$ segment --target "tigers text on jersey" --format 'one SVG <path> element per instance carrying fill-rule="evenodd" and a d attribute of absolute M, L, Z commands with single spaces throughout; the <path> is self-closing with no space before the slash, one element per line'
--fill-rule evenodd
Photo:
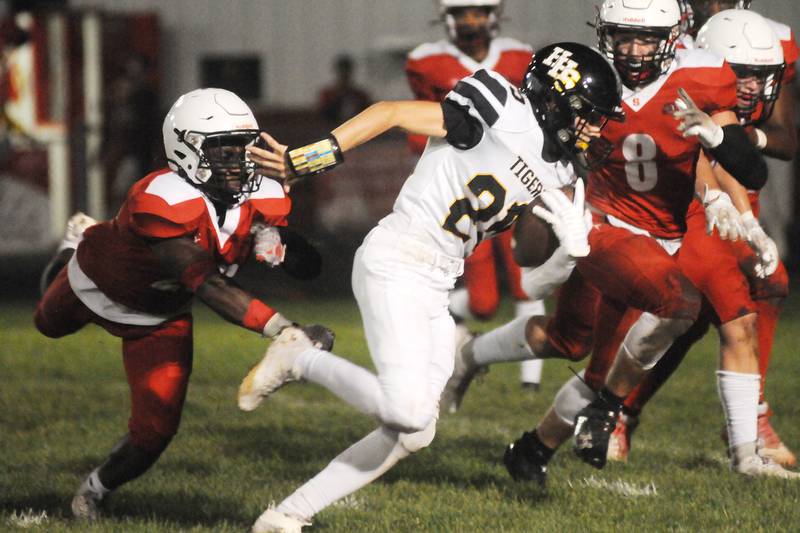
<path fill-rule="evenodd" d="M 405 68 L 409 84 L 416 99 L 441 102 L 460 80 L 481 69 L 492 70 L 502 75 L 515 86 L 519 87 L 532 57 L 532 48 L 517 40 L 506 37 L 497 37 L 490 42 L 486 58 L 482 62 L 477 62 L 457 48 L 454 44 L 445 39 L 435 42 L 422 44 L 413 50 L 408 56 Z M 409 135 L 409 143 L 414 153 L 422 153 L 428 138 L 421 135 Z"/>
<path fill-rule="evenodd" d="M 609 122 L 601 134 L 614 145 L 614 150 L 603 168 L 590 174 L 587 201 L 596 208 L 625 222 L 648 232 L 655 237 L 670 239 L 679 238 L 685 231 L 685 215 L 694 193 L 695 167 L 700 151 L 700 145 L 695 137 L 684 138 L 677 128 L 678 122 L 670 115 L 680 87 L 684 88 L 700 109 L 710 114 L 734 108 L 736 104 L 736 76 L 724 60 L 707 51 L 679 49 L 669 71 L 650 84 L 634 91 L 623 86 L 623 107 L 626 114 L 625 122 Z"/>
<path fill-rule="evenodd" d="M 491 71 L 479 70 L 475 74 L 460 81 L 442 104 L 448 134 L 446 139 L 432 139 L 399 194 L 392 213 L 380 222 L 383 227 L 406 233 L 411 233 L 425 242 L 433 244 L 444 253 L 453 257 L 465 258 L 482 239 L 509 228 L 526 204 L 536 198 L 542 190 L 570 185 L 573 180 L 572 166 L 558 161 L 550 163 L 543 159 L 544 133 L 534 117 L 530 102 L 502 76 Z"/>
<path fill-rule="evenodd" d="M 134 184 L 117 216 L 112 220 L 90 227 L 85 233 L 70 270 L 70 282 L 76 294 L 91 310 L 107 319 L 121 323 L 147 325 L 155 324 L 184 310 L 191 301 L 193 290 L 204 280 L 203 273 L 197 272 L 194 279 L 173 279 L 165 273 L 148 243 L 158 239 L 189 237 L 210 254 L 222 273 L 232 276 L 240 264 L 248 258 L 252 247 L 251 228 L 253 221 L 264 221 L 269 225 L 284 226 L 292 204 L 284 194 L 282 186 L 274 180 L 264 179 L 259 189 L 238 205 L 229 208 L 221 220 L 211 202 L 196 188 L 172 171 L 165 169 L 153 173 Z"/>

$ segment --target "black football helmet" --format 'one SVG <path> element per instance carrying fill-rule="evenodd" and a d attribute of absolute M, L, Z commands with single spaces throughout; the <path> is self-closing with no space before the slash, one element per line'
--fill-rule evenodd
<path fill-rule="evenodd" d="M 601 165 L 611 152 L 612 146 L 603 137 L 589 138 L 585 130 L 590 125 L 602 128 L 609 119 L 621 121 L 625 118 L 621 106 L 621 82 L 618 74 L 609 61 L 598 52 L 584 45 L 570 42 L 561 42 L 539 49 L 533 58 L 524 77 L 521 90 L 530 100 L 537 120 L 548 137 L 555 142 L 565 156 L 580 167 L 591 170 Z"/>

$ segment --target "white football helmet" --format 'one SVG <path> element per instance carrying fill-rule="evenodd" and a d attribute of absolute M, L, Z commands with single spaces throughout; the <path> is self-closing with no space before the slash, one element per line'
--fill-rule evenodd
<path fill-rule="evenodd" d="M 696 47 L 710 50 L 724 58 L 731 66 L 740 81 L 737 88 L 738 98 L 737 113 L 742 123 L 749 123 L 760 101 L 764 107 L 758 119 L 763 121 L 768 117 L 779 95 L 782 76 L 785 66 L 783 48 L 779 39 L 768 22 L 760 15 L 754 11 L 739 9 L 730 9 L 718 13 L 709 19 L 697 34 Z M 757 85 L 751 84 L 755 80 Z"/>
<path fill-rule="evenodd" d="M 252 112 L 245 102 L 235 94 L 227 90 L 215 88 L 201 88 L 182 95 L 173 105 L 166 116 L 162 128 L 165 151 L 169 167 L 199 189 L 212 200 L 228 205 L 235 205 L 245 196 L 258 189 L 261 178 L 255 174 L 255 165 L 247 159 L 243 148 L 254 143 L 258 137 L 259 131 L 257 122 Z"/>
<path fill-rule="evenodd" d="M 495 38 L 499 33 L 499 20 L 502 13 L 503 5 L 503 0 L 435 0 L 438 5 L 440 18 L 444 24 L 450 41 L 455 41 L 458 37 L 456 21 L 454 16 L 451 11 L 459 8 L 476 7 L 481 7 L 489 9 L 488 33 L 490 38 Z"/>
<path fill-rule="evenodd" d="M 678 0 L 605 0 L 598 12 L 596 23 L 599 49 L 613 62 L 625 84 L 630 87 L 646 85 L 668 70 L 674 58 L 676 44 L 681 32 L 681 21 L 682 15 Z M 614 36 L 619 32 L 626 32 L 648 36 L 657 36 L 660 41 L 653 56 L 640 56 L 618 53 Z"/>

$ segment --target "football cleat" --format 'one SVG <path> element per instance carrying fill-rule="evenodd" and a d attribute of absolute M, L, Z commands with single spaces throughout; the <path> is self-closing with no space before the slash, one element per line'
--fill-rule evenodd
<path fill-rule="evenodd" d="M 767 411 L 758 415 L 758 433 L 759 453 L 761 456 L 770 458 L 775 462 L 785 467 L 794 467 L 797 463 L 797 458 L 786 446 L 782 441 L 771 425 Z"/>
<path fill-rule="evenodd" d="M 67 248 L 76 249 L 83 237 L 83 233 L 90 227 L 97 224 L 97 220 L 78 210 L 67 222 L 64 236 L 59 247 L 59 251 Z"/>
<path fill-rule="evenodd" d="M 602 469 L 606 463 L 610 437 L 615 427 L 620 411 L 599 395 L 598 398 L 578 412 L 575 421 L 573 451 L 584 462 L 598 469 Z"/>
<path fill-rule="evenodd" d="M 768 477 L 775 477 L 783 479 L 800 479 L 800 473 L 787 470 L 770 458 L 760 455 L 760 449 L 758 452 L 755 443 L 747 443 L 749 444 L 740 445 L 731 450 L 732 461 L 730 466 L 732 471 L 748 476 L 755 477 L 763 476 Z"/>
<path fill-rule="evenodd" d="M 300 372 L 294 366 L 297 356 L 306 349 L 313 348 L 313 343 L 301 329 L 296 327 L 285 327 L 271 344 L 262 360 L 250 370 L 240 385 L 238 393 L 238 402 L 239 408 L 245 411 L 252 411 L 268 396 L 276 391 L 289 382 L 301 379 Z"/>
<path fill-rule="evenodd" d="M 525 432 L 521 437 L 506 447 L 503 459 L 504 464 L 511 477 L 517 482 L 534 481 L 543 487 L 546 485 L 547 473 L 547 464 L 549 459 L 536 445 L 533 432 Z"/>
<path fill-rule="evenodd" d="M 103 500 L 103 495 L 90 487 L 90 474 L 82 483 L 76 492 L 71 502 L 71 510 L 75 519 L 86 521 L 96 521 L 101 515 L 99 508 Z"/>
<path fill-rule="evenodd" d="M 616 426 L 610 437 L 608 446 L 607 459 L 609 461 L 626 462 L 631 448 L 631 443 L 632 435 L 639 423 L 639 418 L 633 415 L 628 415 L 622 412 L 617 420 Z"/>
<path fill-rule="evenodd" d="M 252 533 L 266 533 L 270 532 L 289 533 L 301 533 L 302 527 L 311 525 L 311 522 L 301 520 L 292 516 L 277 511 L 274 507 L 270 507 L 259 516 L 252 528 Z"/>
<path fill-rule="evenodd" d="M 475 336 L 464 325 L 456 325 L 456 334 L 454 368 L 453 373 L 444 387 L 440 401 L 441 409 L 448 413 L 456 413 L 460 407 L 469 385 L 476 376 L 488 372 L 488 367 L 482 367 L 475 364 L 471 350 Z"/>

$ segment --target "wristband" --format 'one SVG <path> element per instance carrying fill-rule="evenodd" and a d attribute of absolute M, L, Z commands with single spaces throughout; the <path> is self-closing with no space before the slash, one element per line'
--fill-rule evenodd
<path fill-rule="evenodd" d="M 246 328 L 266 335 L 265 330 L 271 319 L 279 313 L 257 299 L 252 299 L 242 319 L 242 325 Z"/>
<path fill-rule="evenodd" d="M 288 150 L 287 155 L 287 161 L 294 174 L 299 177 L 305 177 L 314 175 L 330 169 L 343 162 L 344 160 L 342 152 L 338 142 L 332 133 L 326 138 L 304 146 Z"/>
<path fill-rule="evenodd" d="M 768 140 L 767 136 L 764 131 L 758 128 L 753 128 L 756 136 L 756 141 L 755 145 L 759 150 L 763 150 L 767 145 Z"/>

